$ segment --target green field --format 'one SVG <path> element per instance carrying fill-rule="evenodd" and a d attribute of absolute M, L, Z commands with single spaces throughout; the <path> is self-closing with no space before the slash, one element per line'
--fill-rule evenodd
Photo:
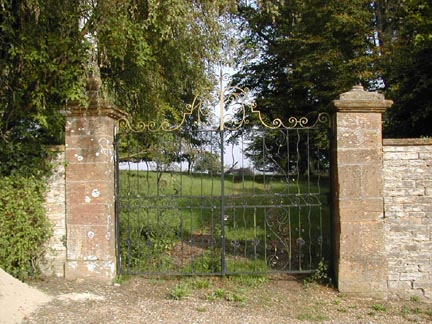
<path fill-rule="evenodd" d="M 122 273 L 145 273 L 202 274 L 286 271 L 298 272 L 313 270 L 322 258 L 328 259 L 330 255 L 330 216 L 328 202 L 328 178 L 288 178 L 277 176 L 240 176 L 226 175 L 223 188 L 220 174 L 161 173 L 141 171 L 120 171 L 119 181 L 120 217 L 120 249 Z"/>

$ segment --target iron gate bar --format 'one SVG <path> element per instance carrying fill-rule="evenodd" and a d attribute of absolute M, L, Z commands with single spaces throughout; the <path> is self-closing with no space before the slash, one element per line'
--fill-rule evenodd
<path fill-rule="evenodd" d="M 119 179 L 120 175 L 119 160 L 119 142 L 120 136 L 117 134 L 114 139 L 114 149 L 115 177 L 115 186 L 114 190 L 116 199 L 115 200 L 115 231 L 116 243 L 115 241 L 116 251 L 115 250 L 117 260 L 116 265 L 116 270 L 117 274 L 123 274 L 120 246 L 120 210 L 122 209 L 120 193 Z"/>
<path fill-rule="evenodd" d="M 279 208 L 304 207 L 320 207 L 323 205 L 319 204 L 299 205 L 287 205 L 283 204 L 273 205 L 261 205 L 249 204 L 248 203 L 247 208 Z M 202 206 L 183 206 L 182 209 L 201 209 L 204 207 Z M 135 207 L 131 207 L 123 208 L 129 211 L 135 209 L 141 209 L 143 205 L 140 205 Z M 239 205 L 225 205 L 226 209 L 239 207 Z M 163 208 L 166 209 L 179 209 L 178 207 L 174 206 L 167 206 Z M 145 208 L 148 209 L 160 209 L 160 207 L 156 206 L 149 206 Z M 207 207 L 210 208 L 215 208 L 213 207 Z M 223 197 L 220 198 L 223 199 Z"/>
<path fill-rule="evenodd" d="M 225 251 L 226 247 L 225 232 L 225 220 L 224 222 L 225 214 L 225 183 L 224 160 L 224 151 L 225 153 L 224 144 L 224 128 L 223 117 L 224 111 L 223 100 L 222 95 L 223 97 L 223 93 L 221 90 L 221 117 L 220 130 L 220 134 L 221 142 L 220 140 L 221 162 L 221 216 L 220 214 L 221 232 L 221 273 L 222 275 L 226 275 L 227 271 Z"/>

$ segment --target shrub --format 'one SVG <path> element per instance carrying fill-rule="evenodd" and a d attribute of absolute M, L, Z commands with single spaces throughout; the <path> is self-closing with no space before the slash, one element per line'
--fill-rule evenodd
<path fill-rule="evenodd" d="M 46 251 L 46 246 L 45 244 L 50 237 L 52 232 L 49 220 L 45 217 L 44 202 L 44 194 L 45 184 L 44 180 L 32 176 L 26 177 L 18 175 L 13 175 L 0 178 L 0 267 L 14 276 L 21 279 L 25 279 L 26 277 L 36 275 L 39 271 L 38 263 L 44 255 Z"/>

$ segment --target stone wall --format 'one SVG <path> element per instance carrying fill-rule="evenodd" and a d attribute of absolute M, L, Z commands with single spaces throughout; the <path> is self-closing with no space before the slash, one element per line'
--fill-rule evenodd
<path fill-rule="evenodd" d="M 427 299 L 432 299 L 432 139 L 389 139 L 384 141 L 383 152 L 384 196 L 385 224 L 385 238 L 388 267 L 388 285 L 389 295 L 394 297 L 405 298 L 416 296 Z"/>
<path fill-rule="evenodd" d="M 51 162 L 53 168 L 52 173 L 48 181 L 45 205 L 46 214 L 52 225 L 53 231 L 53 235 L 48 244 L 48 252 L 45 257 L 46 263 L 41 267 L 44 274 L 62 277 L 64 276 L 64 267 L 66 259 L 66 243 L 65 202 L 65 150 L 64 146 L 59 146 L 51 148 L 53 154 Z"/>

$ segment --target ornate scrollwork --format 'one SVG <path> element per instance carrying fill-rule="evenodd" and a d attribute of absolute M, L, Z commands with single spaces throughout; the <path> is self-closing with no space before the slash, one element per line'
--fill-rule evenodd
<path fill-rule="evenodd" d="M 282 119 L 278 118 L 268 121 L 257 108 L 257 104 L 251 97 L 249 88 L 242 88 L 235 86 L 229 85 L 229 75 L 220 73 L 219 87 L 215 91 L 208 90 L 195 96 L 191 104 L 186 105 L 186 110 L 175 124 L 167 119 L 158 122 L 152 121 L 147 123 L 142 121 L 132 122 L 130 118 L 124 117 L 120 120 L 120 127 L 127 131 L 133 132 L 156 131 L 162 131 L 171 132 L 181 129 L 186 123 L 189 118 L 193 118 L 196 125 L 203 130 L 237 130 L 245 125 L 250 123 L 249 116 L 256 115 L 259 122 L 264 128 L 273 129 L 310 129 L 316 127 L 318 124 L 329 125 L 330 121 L 330 116 L 326 113 L 320 113 L 313 122 L 307 117 L 302 117 L 298 118 L 293 116 L 288 119 L 286 124 Z M 225 87 L 224 83 L 228 83 Z"/>
<path fill-rule="evenodd" d="M 328 125 L 330 122 L 330 118 L 329 114 L 325 113 L 320 113 L 317 117 L 314 122 L 310 122 L 309 118 L 303 117 L 298 118 L 293 116 L 288 118 L 288 122 L 286 125 L 280 118 L 276 118 L 269 123 L 265 121 L 260 111 L 253 108 L 251 108 L 251 112 L 257 114 L 259 119 L 261 123 L 265 128 L 272 129 L 284 129 L 288 130 L 295 129 L 310 129 L 314 128 L 319 124 Z"/>
<path fill-rule="evenodd" d="M 268 252 L 268 256 L 267 261 L 268 265 L 274 269 L 284 270 L 291 263 L 292 255 L 291 230 L 291 223 L 289 213 L 279 209 L 274 209 L 270 210 L 266 218 L 267 227 L 271 233 L 271 246 Z"/>

